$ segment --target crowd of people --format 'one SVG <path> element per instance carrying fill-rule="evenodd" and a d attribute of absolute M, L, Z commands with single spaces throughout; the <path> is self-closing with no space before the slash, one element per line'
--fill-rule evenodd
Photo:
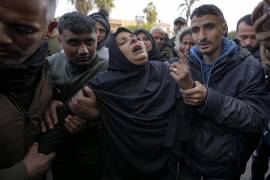
<path fill-rule="evenodd" d="M 252 159 L 251 180 L 270 179 L 266 175 L 270 153 L 270 81 L 270 0 L 264 0 L 258 4 L 250 14 L 244 16 L 237 22 L 235 39 L 228 39 L 228 26 L 221 10 L 216 5 L 206 4 L 197 7 L 191 14 L 189 27 L 183 17 L 177 17 L 174 22 L 174 35 L 171 39 L 161 27 L 154 27 L 150 30 L 138 29 L 133 32 L 123 27 L 118 28 L 116 32 L 111 32 L 108 14 L 104 11 L 99 11 L 88 16 L 77 12 L 66 13 L 57 20 L 54 17 L 56 6 L 56 0 L 37 1 L 33 0 L 0 0 L 0 170 L 0 180 L 162 180 L 239 180 L 245 171 L 248 160 Z"/>

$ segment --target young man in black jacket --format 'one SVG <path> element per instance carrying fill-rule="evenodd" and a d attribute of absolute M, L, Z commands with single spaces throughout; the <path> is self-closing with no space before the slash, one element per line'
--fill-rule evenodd
<path fill-rule="evenodd" d="M 193 11 L 191 18 L 192 35 L 196 45 L 191 49 L 191 53 L 188 59 L 188 63 L 176 63 L 171 66 L 171 73 L 180 86 L 190 80 L 190 75 L 194 81 L 194 86 L 192 89 L 182 90 L 183 99 L 187 105 L 188 114 L 192 129 L 192 141 L 188 144 L 180 172 L 180 180 L 199 180 L 203 178 L 205 180 L 239 180 L 240 176 L 245 170 L 246 163 L 257 144 L 259 138 L 255 138 L 262 133 L 266 126 L 270 99 L 266 89 L 264 78 L 264 71 L 259 61 L 255 60 L 251 53 L 246 50 L 241 48 L 233 42 L 223 37 L 223 34 L 226 29 L 226 23 L 223 15 L 220 9 L 213 5 L 202 5 Z"/>

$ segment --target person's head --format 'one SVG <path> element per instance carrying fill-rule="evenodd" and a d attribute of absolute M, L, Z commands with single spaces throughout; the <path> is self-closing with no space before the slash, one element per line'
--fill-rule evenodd
<path fill-rule="evenodd" d="M 157 45 L 160 50 L 164 47 L 164 45 L 166 38 L 166 33 L 162 29 L 158 27 L 155 27 L 151 29 L 150 32 L 152 35 Z"/>
<path fill-rule="evenodd" d="M 192 38 L 192 33 L 191 28 L 188 28 L 184 30 L 178 35 L 179 45 L 179 47 L 180 51 L 185 53 L 186 54 L 188 53 L 192 46 L 193 46 L 194 42 Z"/>
<path fill-rule="evenodd" d="M 269 50 L 270 52 L 270 2 L 265 0 L 263 1 L 261 1 L 254 9 L 251 16 L 252 21 L 254 25 L 254 28 L 256 32 L 256 36 L 259 41 L 260 41 L 260 45 Z"/>
<path fill-rule="evenodd" d="M 191 21 L 192 37 L 201 54 L 210 57 L 210 59 L 215 59 L 221 54 L 222 50 L 222 43 L 223 35 L 224 35 L 227 28 L 226 22 L 223 15 L 222 11 L 217 7 L 214 5 L 202 5 L 194 10 L 192 13 L 191 17 Z"/>
<path fill-rule="evenodd" d="M 256 33 L 251 20 L 251 15 L 249 14 L 244 16 L 237 22 L 236 33 L 236 38 L 239 40 L 242 47 L 246 48 L 252 52 L 253 52 L 258 49 L 258 42 L 256 38 Z"/>
<path fill-rule="evenodd" d="M 133 33 L 142 41 L 143 41 L 145 46 L 148 53 L 152 50 L 154 45 L 155 45 L 155 40 L 154 40 L 152 35 L 147 31 L 143 29 L 138 29 L 140 30 L 137 30 Z"/>
<path fill-rule="evenodd" d="M 174 25 L 173 29 L 175 33 L 176 34 L 182 30 L 182 29 L 186 28 L 187 24 L 185 19 L 181 17 L 179 17 L 174 20 Z"/>
<path fill-rule="evenodd" d="M 83 65 L 91 63 L 91 60 L 95 57 L 97 45 L 97 39 L 95 21 L 91 18 L 78 12 L 70 12 L 72 13 L 67 13 L 62 16 L 59 20 L 58 25 L 59 36 L 59 40 L 66 55 L 68 59 L 75 64 L 79 65 Z"/>
<path fill-rule="evenodd" d="M 128 30 L 125 28 L 118 28 L 118 29 L 115 34 L 115 37 L 116 43 L 118 47 L 122 53 L 128 60 L 128 61 L 132 63 L 132 64 L 139 65 L 145 64 L 148 60 L 148 54 L 144 44 L 140 39 Z"/>
<path fill-rule="evenodd" d="M 46 38 L 49 23 L 53 20 L 56 7 L 56 0 L 44 0 L 40 1 L 34 0 L 0 0 L 0 60 L 0 64 L 20 64 L 23 62 L 36 52 Z"/>
<path fill-rule="evenodd" d="M 96 22 L 97 35 L 98 47 L 97 49 L 99 49 L 107 45 L 108 42 L 110 38 L 110 27 L 109 22 L 108 22 L 106 17 L 102 14 L 104 13 L 97 12 L 90 15 L 90 17 L 94 19 Z"/>

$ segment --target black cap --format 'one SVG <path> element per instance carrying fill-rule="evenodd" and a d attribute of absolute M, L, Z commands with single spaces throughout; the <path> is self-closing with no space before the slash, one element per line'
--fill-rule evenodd
<path fill-rule="evenodd" d="M 186 24 L 186 20 L 182 17 L 179 17 L 174 20 L 174 24 L 178 24 L 176 23 L 179 22 L 183 24 Z"/>

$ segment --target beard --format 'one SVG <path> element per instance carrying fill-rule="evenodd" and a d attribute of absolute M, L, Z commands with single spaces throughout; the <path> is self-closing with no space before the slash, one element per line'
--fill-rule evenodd
<path fill-rule="evenodd" d="M 246 46 L 242 48 L 245 48 L 251 52 L 252 53 L 254 53 L 259 50 L 259 45 L 255 45 L 257 46 Z"/>

